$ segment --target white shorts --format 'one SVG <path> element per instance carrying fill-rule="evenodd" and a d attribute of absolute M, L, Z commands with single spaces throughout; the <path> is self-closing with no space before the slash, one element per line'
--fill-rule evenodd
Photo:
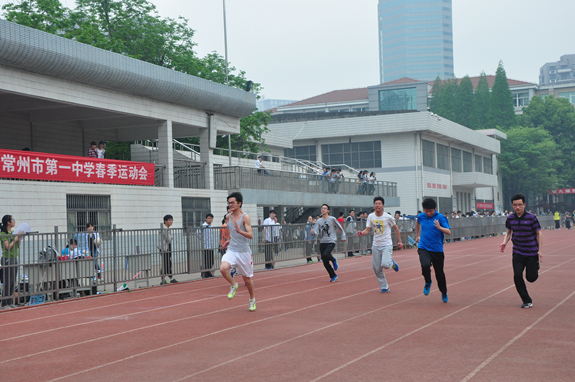
<path fill-rule="evenodd" d="M 228 262 L 232 267 L 237 269 L 238 273 L 244 276 L 249 278 L 253 277 L 253 257 L 251 251 L 249 252 L 240 253 L 228 250 L 222 258 L 221 262 Z"/>

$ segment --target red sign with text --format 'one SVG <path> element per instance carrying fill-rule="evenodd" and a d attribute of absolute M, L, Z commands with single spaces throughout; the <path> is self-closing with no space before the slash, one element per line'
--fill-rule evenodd
<path fill-rule="evenodd" d="M 6 150 L 0 149 L 0 178 L 8 178 L 57 181 L 136 185 L 155 185 L 155 165 L 150 163 L 135 162 L 53 154 L 27 151 Z"/>
<path fill-rule="evenodd" d="M 494 208 L 494 204 L 492 203 L 483 203 L 477 202 L 476 205 L 476 209 L 488 209 L 493 210 Z"/>
<path fill-rule="evenodd" d="M 570 188 L 566 189 L 560 189 L 548 190 L 548 194 L 575 194 L 575 188 Z"/>

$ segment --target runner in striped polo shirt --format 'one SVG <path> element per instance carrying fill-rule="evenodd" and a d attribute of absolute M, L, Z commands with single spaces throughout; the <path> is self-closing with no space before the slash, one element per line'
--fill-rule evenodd
<path fill-rule="evenodd" d="M 516 194 L 511 198 L 512 206 L 515 212 L 507 217 L 506 224 L 507 229 L 504 240 L 500 247 L 502 254 L 510 238 L 513 243 L 512 262 L 514 274 L 514 281 L 517 291 L 522 299 L 523 303 L 520 308 L 532 308 L 532 300 L 528 293 L 523 275 L 525 269 L 525 277 L 528 282 L 532 283 L 536 281 L 538 277 L 538 273 L 542 259 L 542 233 L 540 225 L 536 216 L 525 210 L 525 196 L 521 194 Z M 511 231 L 513 234 L 511 238 Z"/>

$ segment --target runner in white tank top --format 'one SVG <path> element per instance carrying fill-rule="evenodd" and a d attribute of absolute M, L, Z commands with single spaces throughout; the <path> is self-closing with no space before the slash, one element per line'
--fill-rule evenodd
<path fill-rule="evenodd" d="M 249 307 L 249 311 L 255 311 L 256 308 L 252 278 L 253 274 L 253 259 L 251 250 L 249 246 L 249 240 L 253 238 L 253 234 L 251 226 L 251 218 L 240 209 L 243 204 L 243 199 L 242 194 L 238 192 L 234 192 L 228 196 L 227 200 L 230 212 L 228 226 L 230 234 L 230 240 L 223 244 L 222 249 L 228 249 L 222 258 L 220 269 L 223 276 L 230 285 L 230 291 L 228 294 L 228 300 L 234 297 L 238 287 L 231 276 L 230 270 L 233 266 L 241 273 L 250 296 Z"/>

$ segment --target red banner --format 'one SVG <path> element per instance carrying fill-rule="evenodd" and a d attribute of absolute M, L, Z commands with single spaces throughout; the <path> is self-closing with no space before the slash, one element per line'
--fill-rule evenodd
<path fill-rule="evenodd" d="M 0 149 L 0 178 L 8 178 L 57 181 L 136 185 L 155 185 L 155 164 L 148 163 L 102 159 L 25 151 L 8 150 Z"/>
<path fill-rule="evenodd" d="M 548 194 L 575 194 L 575 188 L 570 188 L 566 189 L 560 189 L 548 190 Z"/>
<path fill-rule="evenodd" d="M 477 202 L 476 205 L 476 209 L 488 209 L 493 210 L 494 208 L 494 204 L 492 203 L 483 203 Z"/>

